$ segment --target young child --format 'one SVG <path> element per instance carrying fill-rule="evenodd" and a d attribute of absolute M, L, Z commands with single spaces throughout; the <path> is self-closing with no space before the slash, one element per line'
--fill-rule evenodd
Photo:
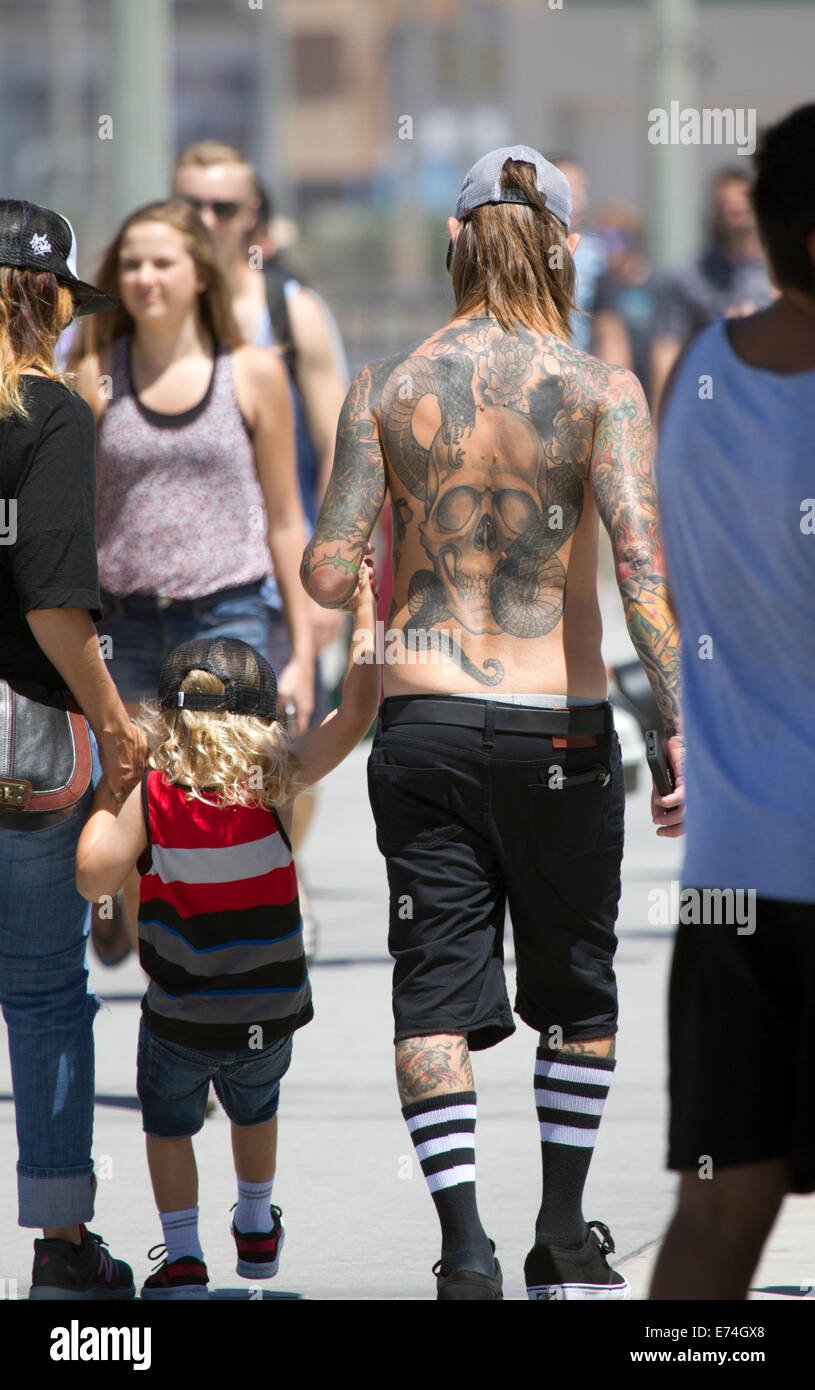
<path fill-rule="evenodd" d="M 293 794 L 323 778 L 353 750 L 377 716 L 381 673 L 374 657 L 375 583 L 372 560 L 364 557 L 355 593 L 345 606 L 355 615 L 356 625 L 340 705 L 320 725 L 291 740 L 275 719 L 276 681 L 269 664 L 249 645 L 228 637 L 194 641 L 174 649 L 164 665 L 149 734 L 151 768 L 120 808 L 103 779 L 77 849 L 77 887 L 88 901 L 116 893 L 136 867 L 140 875 L 139 960 L 151 980 L 142 1004 L 137 1073 L 150 1173 L 166 1246 L 166 1258 L 141 1289 L 143 1299 L 207 1299 L 208 1276 L 198 1235 L 198 1181 L 192 1138 L 203 1126 L 210 1079 L 229 1118 L 239 1197 L 232 1228 L 238 1251 L 237 1273 L 254 1281 L 276 1275 L 284 1233 L 280 1207 L 271 1204 L 276 1152 L 279 1083 L 290 1063 L 293 1032 L 312 1018 L 311 990 L 304 956 L 296 874 L 289 837 Z"/>

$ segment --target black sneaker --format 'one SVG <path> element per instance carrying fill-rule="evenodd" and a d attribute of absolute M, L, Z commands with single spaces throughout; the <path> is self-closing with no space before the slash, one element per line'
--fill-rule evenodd
<path fill-rule="evenodd" d="M 603 1299 L 608 1300 L 624 1300 L 629 1298 L 629 1286 L 625 1278 L 608 1265 L 606 1256 L 616 1249 L 608 1227 L 602 1221 L 587 1222 L 587 1237 L 585 1245 L 580 1249 L 566 1249 L 554 1246 L 536 1246 L 526 1257 L 524 1271 L 529 1299 L 534 1301 Z M 602 1245 L 592 1227 L 600 1231 L 603 1237 Z"/>
<path fill-rule="evenodd" d="M 285 1230 L 282 1220 L 282 1209 L 278 1206 L 271 1203 L 272 1230 L 264 1233 L 239 1231 L 233 1218 L 231 1229 L 237 1248 L 237 1260 L 236 1271 L 241 1277 L 249 1279 L 265 1279 L 274 1277 L 278 1271 L 280 1257 L 285 1237 Z"/>
<path fill-rule="evenodd" d="M 80 1225 L 81 1243 L 79 1247 L 66 1239 L 42 1238 L 34 1240 L 34 1260 L 29 1300 L 127 1300 L 136 1297 L 131 1267 L 123 1261 L 111 1259 L 102 1238 Z"/>
<path fill-rule="evenodd" d="M 141 1298 L 145 1300 L 208 1300 L 208 1273 L 205 1263 L 196 1257 L 186 1256 L 169 1263 L 166 1258 L 145 1281 L 141 1291 Z M 155 1245 L 148 1253 L 148 1260 L 161 1260 L 162 1255 L 166 1256 L 166 1245 Z"/>
<path fill-rule="evenodd" d="M 489 1276 L 479 1272 L 464 1269 L 447 1274 L 442 1273 L 442 1260 L 437 1261 L 432 1270 L 437 1279 L 437 1301 L 494 1301 L 503 1299 L 503 1278 L 499 1261 L 494 1259 L 494 1274 Z M 495 1243 L 490 1239 L 490 1245 L 494 1255 Z"/>

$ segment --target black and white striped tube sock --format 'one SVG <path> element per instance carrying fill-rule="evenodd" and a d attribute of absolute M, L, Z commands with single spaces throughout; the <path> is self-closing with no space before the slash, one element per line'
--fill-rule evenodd
<path fill-rule="evenodd" d="M 582 1055 L 539 1047 L 536 1054 L 535 1081 L 535 1101 L 540 1128 L 543 1174 L 543 1198 L 536 1224 L 536 1244 L 581 1247 L 585 1244 L 585 1224 L 582 1211 L 582 1196 L 604 1105 L 616 1060 L 605 1057 Z"/>
<path fill-rule="evenodd" d="M 442 1272 L 446 1273 L 465 1268 L 492 1275 L 494 1270 L 493 1254 L 477 1212 L 475 1180 L 475 1132 L 477 1108 L 475 1092 L 462 1092 L 438 1096 L 403 1106 L 402 1111 L 440 1220 L 442 1235 Z"/>

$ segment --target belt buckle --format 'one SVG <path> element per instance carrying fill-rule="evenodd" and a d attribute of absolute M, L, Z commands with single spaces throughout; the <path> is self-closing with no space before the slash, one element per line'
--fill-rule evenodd
<path fill-rule="evenodd" d="M 32 784 L 23 780 L 4 778 L 0 780 L 0 808 L 25 811 Z"/>
<path fill-rule="evenodd" d="M 159 609 L 166 610 L 175 601 L 171 598 L 163 595 L 156 596 L 156 604 Z"/>

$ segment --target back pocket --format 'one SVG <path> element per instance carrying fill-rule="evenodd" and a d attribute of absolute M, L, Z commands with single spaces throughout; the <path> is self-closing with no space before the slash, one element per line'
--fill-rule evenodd
<path fill-rule="evenodd" d="M 582 855 L 593 852 L 598 846 L 605 823 L 610 802 L 612 777 L 609 767 L 599 763 L 571 770 L 554 760 L 539 770 L 537 782 L 526 785 L 526 797 L 528 818 L 526 852 L 528 857 L 542 862 Z"/>
<path fill-rule="evenodd" d="M 449 777 L 442 768 L 405 766 L 368 760 L 367 769 L 369 798 L 376 826 L 377 845 L 383 855 L 395 854 L 409 847 L 431 848 L 444 844 L 458 833 L 461 824 L 449 805 Z"/>

